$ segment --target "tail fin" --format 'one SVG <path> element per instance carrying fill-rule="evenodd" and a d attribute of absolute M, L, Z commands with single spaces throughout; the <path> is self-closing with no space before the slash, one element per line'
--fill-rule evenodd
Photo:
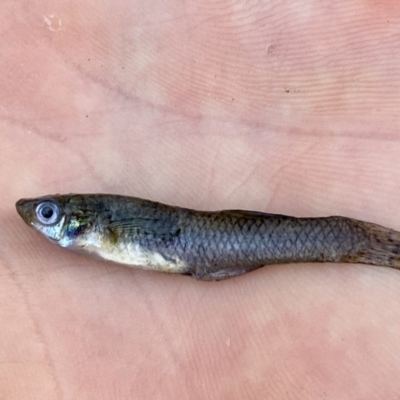
<path fill-rule="evenodd" d="M 344 256 L 342 260 L 343 262 L 356 263 L 361 263 L 388 267 L 400 269 L 400 232 L 375 224 L 361 221 L 357 221 L 357 224 L 365 239 L 355 247 L 355 251 L 351 254 Z"/>

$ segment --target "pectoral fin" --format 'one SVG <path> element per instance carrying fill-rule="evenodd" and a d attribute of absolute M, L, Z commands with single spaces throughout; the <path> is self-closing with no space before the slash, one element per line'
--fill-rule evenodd
<path fill-rule="evenodd" d="M 117 234 L 132 234 L 149 236 L 161 239 L 170 239 L 179 235 L 180 230 L 176 223 L 172 222 L 168 219 L 150 218 L 145 218 L 140 217 L 136 218 L 132 218 L 114 221 L 110 222 L 108 226 L 109 230 Z"/>

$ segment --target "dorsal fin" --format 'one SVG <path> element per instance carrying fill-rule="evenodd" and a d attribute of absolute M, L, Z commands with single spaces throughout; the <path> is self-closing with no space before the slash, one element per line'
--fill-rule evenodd
<path fill-rule="evenodd" d="M 252 217 L 250 218 L 269 217 L 277 217 L 286 219 L 292 217 L 290 217 L 286 215 L 279 214 L 267 213 L 259 211 L 251 211 L 235 209 L 235 210 L 220 211 L 222 212 L 220 213 L 225 213 L 239 217 L 243 217 L 247 218 Z"/>

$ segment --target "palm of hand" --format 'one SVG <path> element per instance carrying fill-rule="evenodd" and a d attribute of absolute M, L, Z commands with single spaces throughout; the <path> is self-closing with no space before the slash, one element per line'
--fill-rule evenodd
<path fill-rule="evenodd" d="M 5 60 L 1 65 L 3 140 L 0 145 L 0 185 L 4 199 L 0 204 L 1 330 L 0 396 L 9 399 L 42 398 L 132 398 L 149 399 L 182 398 L 200 399 L 285 398 L 391 398 L 399 392 L 397 350 L 400 319 L 397 309 L 399 272 L 364 266 L 306 265 L 268 267 L 242 277 L 218 283 L 201 283 L 191 279 L 142 272 L 89 260 L 58 250 L 27 229 L 12 208 L 17 198 L 64 191 L 125 193 L 197 209 L 240 208 L 309 216 L 342 214 L 400 229 L 397 163 L 399 152 L 398 42 L 398 10 L 378 9 L 323 9 L 321 1 L 308 2 L 308 18 L 301 2 L 289 9 L 284 5 L 199 2 L 141 4 L 119 2 L 109 10 L 103 3 L 95 10 L 85 1 L 73 8 L 69 2 L 37 21 L 45 3 L 24 1 L 10 4 L 2 16 Z M 15 21 L 13 30 L 4 28 L 7 21 Z"/>

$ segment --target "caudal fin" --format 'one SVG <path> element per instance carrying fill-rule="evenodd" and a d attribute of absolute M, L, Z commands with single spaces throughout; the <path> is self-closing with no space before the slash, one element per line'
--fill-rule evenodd
<path fill-rule="evenodd" d="M 344 256 L 342 261 L 344 262 L 361 263 L 388 267 L 400 269 L 400 232 L 375 224 L 361 221 L 357 221 L 357 224 L 365 240 L 363 240 L 355 247 L 355 251 L 351 254 Z"/>

